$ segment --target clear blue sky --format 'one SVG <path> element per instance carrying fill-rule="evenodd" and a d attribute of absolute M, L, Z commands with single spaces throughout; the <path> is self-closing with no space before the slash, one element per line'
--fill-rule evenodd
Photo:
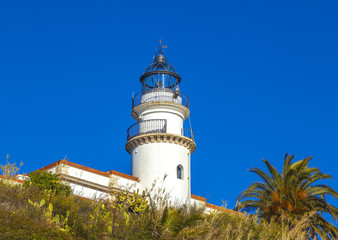
<path fill-rule="evenodd" d="M 222 204 L 222 200 L 227 201 L 229 209 L 234 207 L 237 195 L 258 178 L 246 170 L 252 167 L 264 168 L 261 159 L 266 158 L 280 169 L 285 152 L 295 155 L 297 160 L 312 155 L 311 166 L 316 166 L 333 175 L 335 180 L 326 182 L 338 190 L 338 184 L 338 6 L 338 1 L 304 1 L 68 1 L 1 1 L 0 9 L 0 162 L 4 163 L 8 153 L 15 162 L 23 161 L 22 171 L 27 173 L 67 156 L 70 161 L 104 171 L 115 170 L 130 174 L 130 156 L 125 150 L 127 128 L 134 123 L 131 114 L 131 102 L 132 92 L 138 93 L 141 89 L 139 77 L 151 62 L 155 47 L 160 37 L 168 46 L 166 56 L 182 78 L 181 90 L 189 96 L 191 105 L 191 118 L 198 148 L 192 156 L 192 193 L 208 198 L 209 203 Z"/>

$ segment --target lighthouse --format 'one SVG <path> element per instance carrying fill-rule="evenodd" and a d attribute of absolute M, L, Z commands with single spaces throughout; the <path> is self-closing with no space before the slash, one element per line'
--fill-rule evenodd
<path fill-rule="evenodd" d="M 208 203 L 206 198 L 191 194 L 191 154 L 197 149 L 190 123 L 189 99 L 180 89 L 181 78 L 165 57 L 163 51 L 166 47 L 160 40 L 159 45 L 153 57 L 153 61 L 140 77 L 141 92 L 132 97 L 132 116 L 137 122 L 127 129 L 127 142 L 125 148 L 131 156 L 132 170 L 132 175 L 127 174 L 113 170 L 103 171 L 62 159 L 52 163 L 39 169 L 41 171 L 48 171 L 56 174 L 61 180 L 72 188 L 73 194 L 92 200 L 105 199 L 111 199 L 113 192 L 126 192 L 130 193 L 153 189 L 155 182 L 155 191 L 150 193 L 157 194 L 156 189 L 163 189 L 169 198 L 171 206 L 186 204 L 205 208 L 206 212 L 225 210 L 218 206 Z M 18 176 L 19 182 L 26 180 L 28 176 Z"/>
<path fill-rule="evenodd" d="M 181 78 L 165 57 L 163 51 L 167 47 L 162 45 L 161 41 L 150 65 L 144 72 L 140 78 L 141 88 L 141 92 L 132 97 L 132 116 L 137 122 L 127 129 L 127 138 L 126 149 L 131 156 L 132 172 L 132 176 L 139 178 L 139 186 L 140 190 L 151 189 L 155 182 L 160 183 L 168 194 L 171 201 L 180 204 L 189 202 L 191 197 L 191 155 L 196 148 L 191 127 L 184 128 L 184 122 L 190 117 L 189 100 L 188 96 L 181 92 L 180 86 Z"/>

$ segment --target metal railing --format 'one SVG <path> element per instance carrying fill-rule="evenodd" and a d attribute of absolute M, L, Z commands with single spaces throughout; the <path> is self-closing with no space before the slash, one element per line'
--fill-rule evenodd
<path fill-rule="evenodd" d="M 193 140 L 194 140 L 194 138 L 193 129 L 191 128 L 182 128 L 181 133 L 181 135 L 189 138 Z"/>
<path fill-rule="evenodd" d="M 155 102 L 171 102 L 180 104 L 188 108 L 189 108 L 189 98 L 184 94 L 179 91 L 175 91 L 171 89 L 161 88 L 157 88 L 159 89 L 154 89 L 145 91 L 137 94 L 133 97 L 132 102 L 132 108 L 144 103 Z"/>
<path fill-rule="evenodd" d="M 156 119 L 152 120 L 145 120 L 134 124 L 128 128 L 127 133 L 127 140 L 128 140 L 139 135 L 141 135 L 151 133 L 166 133 L 167 131 L 167 120 L 165 119 Z"/>
<path fill-rule="evenodd" d="M 156 119 L 152 120 L 145 120 L 134 124 L 128 128 L 127 133 L 127 140 L 129 140 L 134 137 L 145 134 L 156 133 L 168 133 L 167 128 L 167 120 L 165 119 Z M 194 140 L 193 130 L 190 128 L 182 128 L 181 131 L 181 135 L 189 138 L 193 140 Z"/>

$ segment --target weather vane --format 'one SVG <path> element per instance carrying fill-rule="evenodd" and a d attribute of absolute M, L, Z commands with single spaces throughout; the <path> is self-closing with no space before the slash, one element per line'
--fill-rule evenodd
<path fill-rule="evenodd" d="M 164 53 L 164 49 L 168 48 L 167 47 L 166 45 L 162 45 L 163 42 L 160 38 L 159 42 L 159 46 L 154 48 L 156 49 L 156 52 L 159 56 L 160 55 Z"/>

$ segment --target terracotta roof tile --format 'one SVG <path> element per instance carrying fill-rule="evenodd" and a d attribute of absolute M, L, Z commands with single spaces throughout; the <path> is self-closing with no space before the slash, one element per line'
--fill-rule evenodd
<path fill-rule="evenodd" d="M 107 177 L 110 177 L 111 174 L 115 175 L 132 180 L 138 182 L 139 180 L 138 178 L 124 173 L 118 172 L 114 170 L 110 170 L 109 172 L 105 172 L 88 167 L 78 164 L 65 160 L 61 159 L 61 160 L 55 162 L 37 170 L 35 171 L 45 171 L 62 164 L 76 168 L 83 170 L 100 175 Z"/>
<path fill-rule="evenodd" d="M 11 179 L 9 180 L 15 181 L 20 183 L 24 183 L 24 181 L 19 179 Z M 2 175 L 0 175 L 0 178 L 4 178 L 4 176 Z"/>
<path fill-rule="evenodd" d="M 191 194 L 191 198 L 197 200 L 201 201 L 206 202 L 206 198 L 201 197 L 196 195 Z"/>
<path fill-rule="evenodd" d="M 55 162 L 37 170 L 35 171 L 45 171 L 62 164 L 76 168 L 89 172 L 93 173 L 107 177 L 109 177 L 109 173 L 98 170 L 88 167 L 78 164 L 65 160 L 61 159 L 61 160 Z"/>
<path fill-rule="evenodd" d="M 224 212 L 227 212 L 233 214 L 242 214 L 241 212 L 233 211 L 235 210 L 226 209 L 226 208 L 215 205 L 214 204 L 206 203 L 206 207 L 216 210 Z"/>
<path fill-rule="evenodd" d="M 139 178 L 123 173 L 115 171 L 116 170 L 111 170 L 107 173 L 119 176 L 125 178 L 135 181 L 139 182 Z"/>

